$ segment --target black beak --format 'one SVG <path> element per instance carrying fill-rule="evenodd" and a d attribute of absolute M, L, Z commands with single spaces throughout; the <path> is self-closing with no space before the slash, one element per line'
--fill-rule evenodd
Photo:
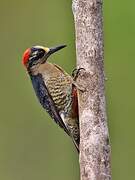
<path fill-rule="evenodd" d="M 61 45 L 59 46 L 54 47 L 50 48 L 49 47 L 49 52 L 47 53 L 49 56 L 54 53 L 60 50 L 61 49 L 66 47 L 66 45 Z"/>
<path fill-rule="evenodd" d="M 42 61 L 42 64 L 46 62 L 47 58 L 52 54 L 56 52 L 65 47 L 67 46 L 65 45 L 61 45 L 59 46 L 54 47 L 48 49 L 50 50 L 48 51 L 47 54 L 46 53 Z"/>

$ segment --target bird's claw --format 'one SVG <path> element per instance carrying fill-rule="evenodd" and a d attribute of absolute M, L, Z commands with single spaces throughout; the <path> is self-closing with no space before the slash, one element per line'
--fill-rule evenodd
<path fill-rule="evenodd" d="M 81 71 L 82 70 L 86 70 L 83 68 L 77 68 L 79 69 L 75 68 L 72 72 L 72 76 L 75 81 L 77 79 L 79 74 Z"/>
<path fill-rule="evenodd" d="M 83 68 L 77 68 L 79 69 L 76 68 L 72 71 L 73 83 L 77 88 L 79 90 L 82 92 L 85 92 L 86 91 L 86 87 L 83 87 L 83 85 L 78 83 L 77 80 L 78 77 L 81 71 L 84 70 L 85 72 L 85 69 Z"/>

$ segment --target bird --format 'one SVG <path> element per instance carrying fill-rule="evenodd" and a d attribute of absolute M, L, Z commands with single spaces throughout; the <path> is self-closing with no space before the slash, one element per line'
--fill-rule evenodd
<path fill-rule="evenodd" d="M 50 63 L 48 61 L 49 56 L 66 47 L 66 45 L 61 45 L 49 48 L 47 47 L 36 45 L 37 46 L 33 46 L 30 48 L 26 49 L 24 53 L 22 58 L 22 62 L 28 73 L 30 78 L 36 95 L 39 101 L 42 106 L 49 114 L 54 121 L 70 136 L 78 152 L 79 152 L 80 135 L 79 128 L 78 105 L 77 88 L 74 82 L 74 77 L 70 75 L 62 68 L 56 64 Z"/>

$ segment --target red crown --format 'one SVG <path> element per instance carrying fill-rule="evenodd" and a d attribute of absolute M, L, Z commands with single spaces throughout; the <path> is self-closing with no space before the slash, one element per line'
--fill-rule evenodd
<path fill-rule="evenodd" d="M 30 56 L 31 50 L 29 47 L 28 50 L 27 48 L 23 55 L 22 59 L 22 63 L 25 65 L 26 65 L 28 61 Z"/>

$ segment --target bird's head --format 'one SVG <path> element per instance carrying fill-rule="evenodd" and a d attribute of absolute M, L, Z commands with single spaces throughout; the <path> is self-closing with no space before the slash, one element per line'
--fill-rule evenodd
<path fill-rule="evenodd" d="M 59 46 L 58 46 L 50 48 L 45 47 L 41 46 L 34 46 L 30 48 L 26 49 L 26 50 L 23 55 L 22 62 L 27 69 L 29 69 L 36 65 L 45 63 L 47 60 L 47 59 L 50 55 L 63 48 L 67 46 L 65 45 L 61 45 Z"/>

